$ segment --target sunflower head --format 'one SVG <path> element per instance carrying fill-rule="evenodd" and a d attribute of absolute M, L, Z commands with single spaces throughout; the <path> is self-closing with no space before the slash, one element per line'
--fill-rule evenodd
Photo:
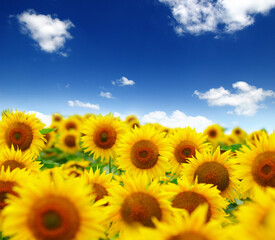
<path fill-rule="evenodd" d="M 52 123 L 58 122 L 58 123 L 62 121 L 63 120 L 63 116 L 62 115 L 58 113 L 54 113 L 53 115 L 52 113 Z"/>
<path fill-rule="evenodd" d="M 62 151 L 73 154 L 81 150 L 80 143 L 80 135 L 78 131 L 72 130 L 70 131 L 63 131 L 60 135 L 57 142 L 56 147 L 60 148 Z"/>
<path fill-rule="evenodd" d="M 221 126 L 217 124 L 214 124 L 209 126 L 204 130 L 203 135 L 207 136 L 207 141 L 211 142 L 214 146 L 215 147 L 221 142 L 223 137 L 224 137 L 224 130 Z"/>

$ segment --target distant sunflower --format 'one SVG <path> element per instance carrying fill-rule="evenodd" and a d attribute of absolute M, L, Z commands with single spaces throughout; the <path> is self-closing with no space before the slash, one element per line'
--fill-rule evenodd
<path fill-rule="evenodd" d="M 130 125 L 130 128 L 134 129 L 136 127 L 140 128 L 139 127 L 141 126 L 139 121 L 137 117 L 134 115 L 130 115 L 126 117 L 125 122 L 129 127 Z"/>
<path fill-rule="evenodd" d="M 16 151 L 12 144 L 11 148 L 5 147 L 1 149 L 0 154 L 0 170 L 3 166 L 5 170 L 10 169 L 10 171 L 12 171 L 18 168 L 19 169 L 24 169 L 29 170 L 33 173 L 39 173 L 40 169 L 42 166 L 37 160 L 36 162 L 32 153 L 28 151 L 23 153 L 20 149 Z"/>
<path fill-rule="evenodd" d="M 56 142 L 56 134 L 53 130 L 53 132 L 50 132 L 44 135 L 45 140 L 46 138 L 45 146 L 43 150 L 47 150 L 53 147 L 55 142 Z"/>
<path fill-rule="evenodd" d="M 90 162 L 85 160 L 75 161 L 77 160 L 71 160 L 69 161 L 63 165 L 63 169 L 69 169 L 73 168 L 73 169 L 75 168 L 84 172 L 84 171 L 86 168 L 87 167 L 90 165 Z"/>
<path fill-rule="evenodd" d="M 67 118 L 62 121 L 60 125 L 60 129 L 63 131 L 69 131 L 71 130 L 80 131 L 81 122 L 80 121 L 78 117 L 74 116 L 71 116 Z"/>
<path fill-rule="evenodd" d="M 13 145 L 15 149 L 18 149 L 22 151 L 29 151 L 34 153 L 38 155 L 41 150 L 43 149 L 44 145 L 44 139 L 40 131 L 45 126 L 39 119 L 35 117 L 35 114 L 27 114 L 23 112 L 19 112 L 15 111 L 16 112 L 8 112 L 4 114 L 1 122 L 0 123 L 0 147 L 7 146 L 10 148 Z"/>
<path fill-rule="evenodd" d="M 191 184 L 183 178 L 177 178 L 177 185 L 172 183 L 168 184 L 165 188 L 167 192 L 171 193 L 172 197 L 172 207 L 180 209 L 185 209 L 191 214 L 199 205 L 208 204 L 207 221 L 214 219 L 224 221 L 225 213 L 223 209 L 225 209 L 229 203 L 220 195 L 220 191 L 215 187 L 211 184 L 207 184 L 194 182 L 195 183 Z"/>
<path fill-rule="evenodd" d="M 76 130 L 72 130 L 70 131 L 65 131 L 61 132 L 57 142 L 56 147 L 57 147 L 63 151 L 69 153 L 73 154 L 81 150 L 80 143 L 80 139 L 79 132 L 75 131 Z"/>
<path fill-rule="evenodd" d="M 231 156 L 231 150 L 227 151 L 221 154 L 219 146 L 214 152 L 204 152 L 202 153 L 196 152 L 196 157 L 190 158 L 188 164 L 183 164 L 183 169 L 182 174 L 191 182 L 195 181 L 196 177 L 198 179 L 198 183 L 203 183 L 212 184 L 217 187 L 217 189 L 221 191 L 221 195 L 231 201 L 234 201 L 234 198 L 238 198 L 238 194 L 239 182 L 234 173 L 233 166 L 237 163 Z"/>
<path fill-rule="evenodd" d="M 238 138 L 240 142 L 241 140 L 241 142 L 245 141 L 246 137 L 247 137 L 247 133 L 242 129 L 239 127 L 237 127 L 233 129 L 231 135 L 232 135 Z"/>
<path fill-rule="evenodd" d="M 83 125 L 84 125 L 81 132 L 84 136 L 83 135 L 81 139 L 82 143 L 82 148 L 83 146 L 85 152 L 90 152 L 90 154 L 94 154 L 94 158 L 100 157 L 105 160 L 114 159 L 116 155 L 116 150 L 118 142 L 122 135 L 125 131 L 125 126 L 123 122 L 118 118 L 110 114 L 105 116 L 99 115 L 95 117 L 92 117 L 85 121 Z"/>
<path fill-rule="evenodd" d="M 206 151 L 210 151 L 210 147 L 208 143 L 205 143 L 206 137 L 199 133 L 197 133 L 195 129 L 191 129 L 190 127 L 185 127 L 187 128 L 179 128 L 174 130 L 173 132 L 174 133 L 169 135 L 168 139 L 173 149 L 173 154 L 170 159 L 172 170 L 173 173 L 179 174 L 182 169 L 182 163 L 186 163 L 188 158 L 190 158 L 194 156 L 196 151 L 201 152 L 199 153 Z"/>
<path fill-rule="evenodd" d="M 47 174 L 42 174 L 39 180 L 30 184 L 25 184 L 23 188 L 17 188 L 16 191 L 19 197 L 11 196 L 6 203 L 10 204 L 4 209 L 2 213 L 5 219 L 3 223 L 3 232 L 5 236 L 11 236 L 11 239 L 20 240 L 34 240 L 39 239 L 43 240 L 47 239 L 56 240 L 70 240 L 97 239 L 104 236 L 102 224 L 103 218 L 99 209 L 91 206 L 87 197 L 89 192 L 88 188 L 78 179 L 72 179 L 64 180 L 60 175 L 55 174 L 52 181 Z"/>
<path fill-rule="evenodd" d="M 94 172 L 92 168 L 88 171 L 85 171 L 83 176 L 84 182 L 86 182 L 91 188 L 91 192 L 94 202 L 97 202 L 105 197 L 109 195 L 109 193 L 108 193 L 110 189 L 113 185 L 111 181 L 112 179 L 112 174 L 106 174 L 106 172 L 104 172 L 100 174 L 100 169 L 98 169 L 95 171 Z M 108 202 L 106 201 L 101 203 L 104 204 Z"/>
<path fill-rule="evenodd" d="M 214 147 L 217 147 L 220 142 L 224 136 L 224 130 L 221 126 L 217 124 L 214 124 L 209 126 L 204 130 L 203 135 L 206 136 L 207 136 L 207 141 L 208 141 L 213 144 Z"/>
<path fill-rule="evenodd" d="M 53 115 L 52 113 L 52 123 L 59 122 L 61 122 L 63 120 L 63 116 L 62 115 L 58 113 L 54 113 Z"/>
<path fill-rule="evenodd" d="M 118 232 L 122 235 L 126 232 L 134 228 L 138 225 L 140 225 L 151 228 L 156 227 L 152 220 L 155 218 L 161 222 L 167 222 L 171 217 L 173 211 L 168 200 L 168 194 L 164 192 L 161 192 L 160 184 L 156 181 L 152 181 L 150 185 L 143 177 L 137 177 L 133 178 L 129 176 L 122 176 L 121 179 L 124 185 L 123 187 L 119 185 L 112 187 L 109 191 L 109 196 L 106 197 L 110 205 L 106 207 L 111 222 L 112 220 L 112 225 L 109 232 L 111 237 Z"/>
<path fill-rule="evenodd" d="M 130 175 L 137 176 L 142 175 L 149 178 L 157 178 L 165 175 L 165 171 L 169 171 L 170 169 L 168 160 L 171 154 L 172 150 L 168 142 L 164 137 L 165 133 L 161 133 L 160 131 L 149 125 L 145 125 L 144 127 L 138 128 L 133 129 L 133 131 L 126 133 L 121 140 L 117 151 L 118 155 L 116 160 L 119 167 L 120 168 L 127 171 Z"/>
<path fill-rule="evenodd" d="M 267 134 L 268 133 L 264 130 L 257 130 L 259 131 L 255 131 L 248 135 L 247 140 L 248 141 L 252 144 L 255 145 L 255 142 L 261 138 L 259 137 L 263 134 Z"/>
<path fill-rule="evenodd" d="M 255 139 L 255 146 L 249 142 L 247 142 L 248 146 L 243 145 L 239 152 L 237 150 L 237 157 L 239 164 L 235 166 L 236 170 L 236 176 L 240 179 L 242 179 L 241 184 L 241 188 L 243 192 L 249 196 L 252 194 L 255 187 L 259 187 L 265 189 L 266 187 L 270 187 L 275 188 L 275 131 L 269 136 L 265 133 L 259 136 L 259 140 Z"/>

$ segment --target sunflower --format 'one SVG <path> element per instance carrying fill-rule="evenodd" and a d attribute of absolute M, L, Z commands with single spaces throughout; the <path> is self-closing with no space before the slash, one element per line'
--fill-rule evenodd
<path fill-rule="evenodd" d="M 214 124 L 209 126 L 204 130 L 203 135 L 206 136 L 207 136 L 207 141 L 208 141 L 213 144 L 214 147 L 217 147 L 220 142 L 221 142 L 223 137 L 224 137 L 224 130 L 221 126 L 217 124 Z"/>
<path fill-rule="evenodd" d="M 65 131 L 61 132 L 57 143 L 56 146 L 57 147 L 63 151 L 69 153 L 73 154 L 81 150 L 81 148 L 79 144 L 80 142 L 80 137 L 79 132 L 78 132 L 74 130 L 69 130 L 71 131 Z"/>
<path fill-rule="evenodd" d="M 109 203 L 107 210 L 109 218 L 112 223 L 111 229 L 109 231 L 111 237 L 119 231 L 121 236 L 138 225 L 141 225 L 147 227 L 154 228 L 156 224 L 151 220 L 154 218 L 161 222 L 168 222 L 172 215 L 173 210 L 168 199 L 170 195 L 161 191 L 161 185 L 155 180 L 149 184 L 143 177 L 137 177 L 133 178 L 129 176 L 123 175 L 121 179 L 124 185 L 123 187 L 119 185 L 112 187 L 109 191 L 109 196 L 106 197 Z"/>
<path fill-rule="evenodd" d="M 140 128 L 139 127 L 141 126 L 139 121 L 137 117 L 134 115 L 130 115 L 126 117 L 125 122 L 129 127 L 130 125 L 130 128 L 134 129 L 136 127 Z"/>
<path fill-rule="evenodd" d="M 225 152 L 221 154 L 219 146 L 214 152 L 204 152 L 202 153 L 196 152 L 196 157 L 190 158 L 188 163 L 183 164 L 183 169 L 182 173 L 191 183 L 197 178 L 199 183 L 214 184 L 212 185 L 217 186 L 217 189 L 221 191 L 221 195 L 231 201 L 234 201 L 235 198 L 238 198 L 238 192 L 239 182 L 234 173 L 233 167 L 237 162 L 232 158 L 230 158 L 232 154 L 230 150 Z"/>
<path fill-rule="evenodd" d="M 93 169 L 88 170 L 90 171 L 85 171 L 83 177 L 85 182 L 90 186 L 91 186 L 91 194 L 93 198 L 92 200 L 95 202 L 97 202 L 105 197 L 109 195 L 109 193 L 108 193 L 110 189 L 113 185 L 114 183 L 111 182 L 112 178 L 112 174 L 106 174 L 106 172 L 102 172 L 104 173 L 100 174 L 100 169 L 97 169 L 94 173 Z M 107 203 L 102 201 L 102 204 L 106 204 Z"/>
<path fill-rule="evenodd" d="M 172 197 L 172 207 L 180 209 L 185 209 L 191 214 L 198 206 L 206 203 L 208 206 L 207 221 L 215 219 L 224 220 L 225 214 L 224 210 L 229 203 L 220 195 L 220 191 L 215 187 L 212 186 L 212 184 L 197 183 L 196 180 L 194 183 L 190 184 L 187 180 L 182 178 L 177 178 L 177 185 L 172 183 L 165 186 L 167 192 L 171 193 Z"/>
<path fill-rule="evenodd" d="M 28 151 L 23 153 L 20 149 L 16 151 L 12 144 L 11 148 L 5 147 L 1 149 L 0 154 L 0 170 L 3 166 L 5 170 L 10 169 L 10 171 L 12 171 L 18 168 L 19 169 L 25 169 L 29 170 L 33 173 L 39 173 L 39 171 L 42 166 L 43 165 L 40 165 L 38 161 L 35 161 L 35 160 L 32 153 Z"/>
<path fill-rule="evenodd" d="M 45 133 L 44 137 L 46 140 L 44 149 L 43 149 L 44 151 L 49 149 L 53 147 L 56 140 L 56 135 L 58 135 L 54 132 L 50 132 L 46 134 Z"/>
<path fill-rule="evenodd" d="M 170 142 L 173 149 L 173 154 L 170 159 L 171 164 L 172 168 L 172 172 L 178 174 L 182 169 L 182 163 L 186 163 L 188 158 L 190 158 L 194 156 L 196 151 L 201 152 L 210 150 L 210 147 L 208 143 L 205 143 L 206 137 L 199 133 L 197 133 L 195 129 L 191 129 L 190 127 L 185 127 L 187 128 L 179 128 L 174 130 L 173 134 L 170 134 L 168 138 L 169 142 Z"/>
<path fill-rule="evenodd" d="M 125 131 L 126 128 L 123 122 L 119 118 L 115 117 L 111 114 L 105 116 L 99 115 L 95 117 L 91 117 L 83 123 L 83 127 L 81 133 L 85 135 L 81 137 L 82 144 L 82 148 L 83 146 L 85 152 L 90 152 L 90 154 L 94 154 L 94 158 L 101 157 L 102 161 L 104 159 L 108 161 L 110 158 L 114 159 L 116 155 L 117 142 Z"/>
<path fill-rule="evenodd" d="M 63 165 L 63 169 L 69 169 L 73 168 L 73 169 L 75 168 L 80 170 L 83 171 L 90 165 L 90 162 L 85 160 L 81 160 L 79 161 L 75 160 L 71 160 L 69 161 Z"/>
<path fill-rule="evenodd" d="M 34 153 L 38 155 L 41 150 L 43 149 L 44 145 L 44 139 L 40 131 L 43 129 L 44 125 L 39 119 L 35 117 L 35 114 L 27 114 L 23 112 L 19 112 L 15 111 L 16 112 L 7 112 L 3 115 L 2 120 L 0 123 L 0 147 L 7 146 L 11 148 L 12 144 L 16 149 L 19 149 L 24 152 L 29 151 Z"/>
<path fill-rule="evenodd" d="M 12 196 L 7 200 L 8 206 L 4 209 L 2 213 L 4 217 L 3 228 L 3 232 L 5 236 L 10 236 L 14 240 L 34 240 L 39 239 L 43 240 L 47 239 L 56 240 L 70 240 L 97 239 L 104 236 L 102 224 L 103 221 L 102 214 L 98 208 L 91 206 L 87 197 L 89 193 L 89 189 L 78 179 L 72 179 L 65 180 L 58 174 L 54 174 L 52 179 L 46 174 L 41 174 L 40 180 L 29 184 L 25 184 L 23 188 L 18 188 L 15 190 L 20 197 Z"/>
<path fill-rule="evenodd" d="M 247 136 L 247 134 L 244 130 L 239 127 L 237 127 L 233 129 L 231 133 L 231 135 L 232 135 L 238 138 L 240 142 L 244 142 Z"/>
<path fill-rule="evenodd" d="M 53 115 L 52 113 L 52 123 L 59 122 L 61 122 L 63 120 L 63 116 L 62 115 L 58 113 L 54 113 Z"/>
<path fill-rule="evenodd" d="M 60 124 L 60 128 L 61 132 L 66 131 L 74 130 L 76 131 L 80 131 L 80 129 L 81 123 L 78 117 L 74 116 L 71 116 L 63 120 Z"/>
<path fill-rule="evenodd" d="M 240 179 L 242 179 L 241 184 L 241 189 L 244 193 L 245 196 L 253 195 L 253 191 L 255 187 L 259 187 L 265 189 L 266 187 L 270 187 L 275 188 L 275 130 L 269 137 L 265 132 L 260 137 L 259 135 L 259 140 L 255 139 L 255 147 L 251 142 L 247 142 L 248 146 L 243 145 L 239 152 L 237 150 L 237 157 L 239 164 L 235 166 L 236 170 L 236 176 Z"/>
<path fill-rule="evenodd" d="M 118 153 L 117 162 L 118 166 L 123 170 L 125 170 L 130 174 L 136 176 L 142 175 L 149 178 L 157 178 L 165 175 L 165 171 L 169 171 L 170 169 L 168 158 L 170 157 L 172 150 L 168 142 L 164 137 L 165 133 L 161 133 L 160 131 L 149 125 L 146 125 L 140 128 L 136 128 L 132 131 L 125 134 L 121 140 L 117 152 Z"/>
<path fill-rule="evenodd" d="M 260 140 L 259 139 L 262 134 L 266 134 L 268 133 L 264 130 L 257 130 L 259 131 L 255 131 L 248 135 L 247 140 L 248 141 L 252 144 L 255 145 L 256 140 Z"/>
<path fill-rule="evenodd" d="M 168 223 L 163 223 L 156 221 L 156 229 L 142 228 L 136 229 L 135 232 L 133 230 L 131 237 L 132 240 L 150 240 L 154 239 L 163 240 L 214 240 L 224 240 L 224 231 L 220 226 L 219 222 L 213 220 L 209 222 L 206 222 L 207 216 L 208 208 L 206 204 L 199 206 L 190 216 L 186 211 L 184 219 L 180 214 L 176 214 L 172 221 Z M 123 240 L 130 239 L 125 234 L 122 239 Z"/>

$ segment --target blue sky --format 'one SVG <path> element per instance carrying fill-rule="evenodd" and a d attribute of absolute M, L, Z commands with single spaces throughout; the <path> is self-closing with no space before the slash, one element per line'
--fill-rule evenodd
<path fill-rule="evenodd" d="M 265 128 L 270 131 L 274 130 L 275 106 L 275 2 L 263 0 L 240 1 L 234 0 L 217 1 L 141 0 L 106 0 L 96 1 L 44 0 L 38 1 L 32 0 L 16 1 L 0 0 L 0 51 L 1 55 L 0 66 L 0 110 L 10 108 L 28 111 L 36 111 L 47 115 L 56 112 L 66 115 L 77 113 L 82 114 L 89 112 L 105 114 L 109 112 L 118 112 L 123 117 L 128 114 L 137 114 L 143 122 L 157 121 L 169 126 L 184 125 L 188 124 L 201 130 L 210 123 L 218 123 L 230 129 L 238 125 L 249 131 Z"/>

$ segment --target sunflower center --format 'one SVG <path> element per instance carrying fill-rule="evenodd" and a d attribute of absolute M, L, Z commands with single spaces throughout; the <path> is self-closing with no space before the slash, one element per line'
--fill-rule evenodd
<path fill-rule="evenodd" d="M 77 125 L 73 122 L 67 122 L 65 126 L 66 129 L 69 130 L 73 129 L 77 129 Z"/>
<path fill-rule="evenodd" d="M 207 240 L 209 239 L 204 236 L 203 236 L 199 233 L 190 231 L 186 231 L 186 232 L 181 233 L 177 235 L 171 237 L 167 240 Z"/>
<path fill-rule="evenodd" d="M 236 129 L 235 132 L 236 135 L 240 135 L 241 131 L 238 129 Z"/>
<path fill-rule="evenodd" d="M 97 183 L 93 183 L 93 192 L 96 196 L 95 201 L 97 201 L 103 198 L 103 197 L 108 195 L 108 193 L 106 189 L 106 188 L 101 185 Z"/>
<path fill-rule="evenodd" d="M 46 143 L 48 143 L 50 139 L 50 134 L 48 133 L 44 135 L 45 139 L 46 139 Z"/>
<path fill-rule="evenodd" d="M 216 185 L 218 190 L 222 191 L 226 190 L 229 185 L 229 175 L 228 171 L 225 166 L 217 162 L 204 162 L 203 164 L 199 166 L 195 172 L 194 176 L 194 180 L 197 176 L 198 178 L 198 183 L 202 183 L 211 184 Z"/>
<path fill-rule="evenodd" d="M 28 216 L 28 223 L 29 227 L 36 239 L 43 240 L 70 240 L 74 238 L 80 226 L 80 218 L 77 210 L 74 204 L 66 198 L 59 196 L 51 196 L 41 199 L 34 204 Z"/>
<path fill-rule="evenodd" d="M 141 126 L 137 123 L 133 123 L 135 124 L 132 124 L 132 128 L 135 129 L 135 128 L 139 128 Z"/>
<path fill-rule="evenodd" d="M 216 130 L 213 130 L 209 131 L 209 136 L 213 138 L 215 138 L 217 135 L 217 131 Z"/>
<path fill-rule="evenodd" d="M 1 167 L 4 166 L 4 168 L 5 172 L 8 168 L 9 166 L 10 170 L 11 171 L 12 171 L 17 168 L 21 169 L 25 168 L 25 165 L 17 161 L 13 160 L 6 160 L 8 161 L 3 162 Z"/>
<path fill-rule="evenodd" d="M 177 208 L 186 209 L 189 213 L 190 214 L 200 205 L 206 203 L 208 203 L 209 209 L 208 207 L 207 217 L 207 221 L 209 221 L 211 216 L 211 213 L 209 204 L 206 198 L 202 195 L 198 193 L 190 191 L 186 191 L 178 194 L 175 197 L 172 201 L 172 207 Z"/>
<path fill-rule="evenodd" d="M 54 121 L 59 122 L 62 120 L 60 116 L 56 115 L 55 117 L 54 115 Z"/>
<path fill-rule="evenodd" d="M 158 149 L 157 147 L 152 141 L 148 140 L 140 140 L 134 144 L 131 150 L 131 162 L 138 168 L 143 169 L 147 169 L 151 168 L 157 163 L 159 154 L 158 153 Z"/>
<path fill-rule="evenodd" d="M 23 123 L 15 123 L 13 127 L 6 133 L 6 140 L 9 147 L 12 145 L 17 149 L 18 148 L 23 151 L 24 151 L 29 148 L 31 144 L 33 139 L 33 135 L 31 127 Z"/>
<path fill-rule="evenodd" d="M 8 182 L 2 181 L 0 181 L 0 210 L 2 210 L 6 205 L 7 207 L 7 203 L 5 203 L 5 200 L 7 197 L 8 192 L 10 194 L 14 194 L 12 195 L 18 196 L 18 194 L 17 193 L 13 191 L 13 187 L 17 184 L 15 182 L 11 182 L 7 181 Z"/>
<path fill-rule="evenodd" d="M 260 154 L 256 157 L 252 166 L 252 174 L 255 181 L 260 185 L 266 187 L 266 186 L 275 187 L 275 152 L 265 152 Z"/>
<path fill-rule="evenodd" d="M 67 147 L 68 147 L 72 148 L 76 146 L 76 141 L 75 136 L 71 135 L 69 135 L 65 137 L 64 141 Z"/>
<path fill-rule="evenodd" d="M 94 139 L 94 141 L 97 147 L 104 149 L 108 149 L 112 147 L 115 143 L 116 142 L 117 134 L 113 127 L 107 126 L 104 127 L 95 132 Z"/>
<path fill-rule="evenodd" d="M 179 144 L 178 144 L 176 148 L 175 147 L 174 156 L 175 156 L 177 161 L 181 164 L 182 163 L 187 163 L 187 159 L 190 158 L 195 155 L 195 152 L 196 148 L 194 144 L 192 142 L 188 141 L 183 141 Z"/>
<path fill-rule="evenodd" d="M 156 217 L 159 221 L 162 219 L 162 212 L 158 202 L 154 197 L 146 193 L 140 192 L 135 192 L 137 193 L 133 193 L 126 198 L 123 203 L 121 207 L 121 214 L 124 221 L 130 224 L 135 223 L 133 222 L 138 222 L 147 227 L 151 227 L 154 228 L 155 226 L 151 219 L 152 217 Z"/>

